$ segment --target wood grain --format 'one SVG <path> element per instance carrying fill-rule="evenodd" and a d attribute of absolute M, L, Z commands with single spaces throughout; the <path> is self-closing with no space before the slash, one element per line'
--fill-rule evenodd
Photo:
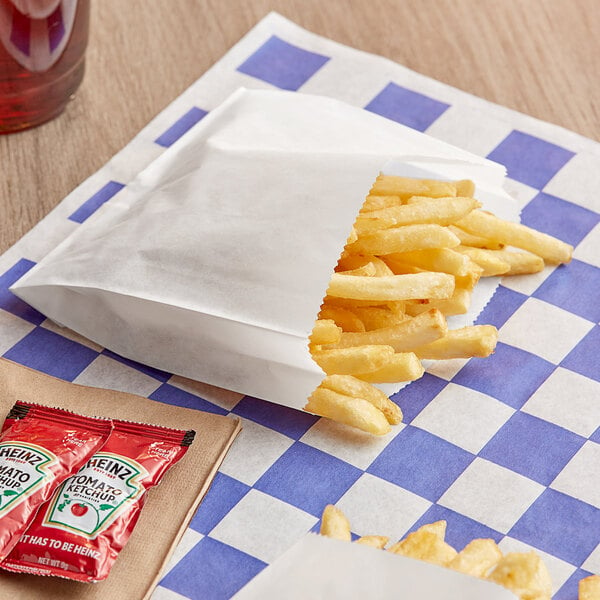
<path fill-rule="evenodd" d="M 487 99 L 600 140 L 600 10 L 597 0 L 350 0 L 130 0 L 98 0 L 93 3 L 86 76 L 78 94 L 60 117 L 40 128 L 0 138 L 0 253 L 14 243 L 77 185 L 104 164 L 155 115 L 202 74 L 270 10 L 275 10 L 311 31 L 366 51 L 380 54 L 424 74 Z"/>

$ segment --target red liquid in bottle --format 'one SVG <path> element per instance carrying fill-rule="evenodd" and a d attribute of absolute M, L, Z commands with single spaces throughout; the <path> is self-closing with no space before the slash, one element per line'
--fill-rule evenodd
<path fill-rule="evenodd" d="M 88 36 L 89 14 L 89 0 L 38 0 L 31 3 L 26 0 L 0 0 L 0 133 L 8 133 L 32 127 L 48 121 L 61 113 L 83 79 L 85 52 Z M 28 15 L 18 9 L 29 4 L 37 5 Z"/>

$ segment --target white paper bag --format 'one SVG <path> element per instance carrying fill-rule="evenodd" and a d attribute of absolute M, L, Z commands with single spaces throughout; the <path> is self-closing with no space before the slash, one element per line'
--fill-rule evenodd
<path fill-rule="evenodd" d="M 516 600 L 516 595 L 494 583 L 468 576 L 446 568 L 361 545 L 344 542 L 309 533 L 246 585 L 234 596 L 234 600 L 303 600 L 398 600 Z"/>
<path fill-rule="evenodd" d="M 479 197 L 501 216 L 517 217 L 509 197 L 501 190 L 504 168 L 371 113 L 328 98 L 275 91 L 251 91 L 240 89 L 173 145 L 12 287 L 13 292 L 53 320 L 126 357 L 179 375 L 300 409 L 324 375 L 308 354 L 307 340 L 333 270 L 357 214 L 375 178 L 382 169 L 403 174 L 475 179 Z M 493 289 L 479 302 L 477 311 L 488 301 Z"/>

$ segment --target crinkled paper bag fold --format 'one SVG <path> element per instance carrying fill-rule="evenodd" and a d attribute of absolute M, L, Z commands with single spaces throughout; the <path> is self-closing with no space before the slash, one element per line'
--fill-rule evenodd
<path fill-rule="evenodd" d="M 14 293 L 55 321 L 124 356 L 173 373 L 299 409 L 324 375 L 308 354 L 307 340 L 332 273 L 358 212 L 374 180 L 390 158 L 410 171 L 418 166 L 441 177 L 473 178 L 480 188 L 507 200 L 501 188 L 504 171 L 500 166 L 368 112 L 328 98 L 277 91 L 239 90 L 160 156 L 12 287 Z"/>

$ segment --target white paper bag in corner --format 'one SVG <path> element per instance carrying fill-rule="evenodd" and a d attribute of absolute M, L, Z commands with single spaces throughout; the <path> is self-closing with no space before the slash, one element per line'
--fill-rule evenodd
<path fill-rule="evenodd" d="M 309 533 L 253 579 L 234 596 L 234 600 L 352 600 L 516 600 L 516 595 L 494 583 L 475 578 L 446 568 L 361 545 L 336 540 Z"/>
<path fill-rule="evenodd" d="M 328 98 L 275 91 L 239 90 L 160 156 L 13 286 L 11 291 L 49 317 L 121 355 L 172 373 L 300 409 L 324 375 L 308 354 L 307 341 L 332 272 L 358 212 L 378 172 L 392 158 L 396 168 L 415 170 L 415 164 L 440 177 L 474 178 L 479 189 L 502 203 L 511 203 L 500 187 L 505 173 L 500 166 L 368 112 Z"/>

